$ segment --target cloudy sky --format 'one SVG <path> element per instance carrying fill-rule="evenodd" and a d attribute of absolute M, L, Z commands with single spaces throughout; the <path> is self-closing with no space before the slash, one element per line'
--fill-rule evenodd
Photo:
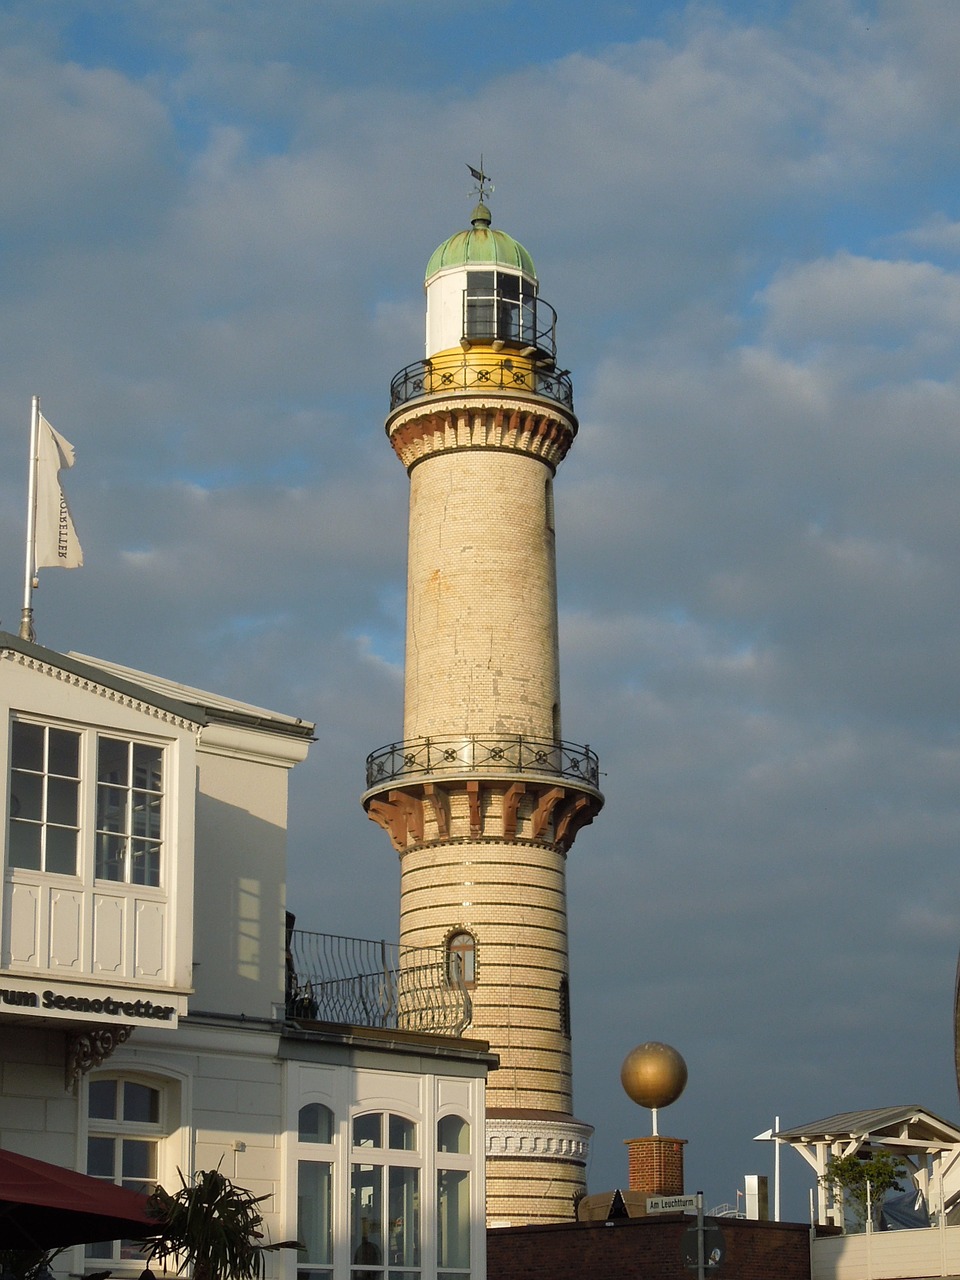
<path fill-rule="evenodd" d="M 769 1147 L 751 1141 L 779 1115 L 790 1126 L 844 1109 L 916 1103 L 956 1120 L 951 1017 L 960 917 L 958 580 L 960 461 L 960 7 L 952 0 L 679 3 L 486 0 L 2 0 L 0 17 L 0 616 L 15 631 L 20 607 L 29 396 L 78 449 L 67 484 L 87 567 L 44 573 L 35 603 L 40 642 L 99 655 L 317 721 L 318 742 L 292 782 L 291 894 L 301 926 L 362 936 L 396 936 L 396 856 L 359 807 L 365 754 L 400 734 L 406 480 L 382 433 L 391 374 L 422 355 L 422 272 L 432 248 L 466 223 L 474 200 L 465 164 L 483 162 L 495 181 L 493 219 L 528 247 L 559 321 L 560 362 L 573 371 L 581 432 L 556 481 L 565 735 L 599 750 L 608 805 L 569 858 L 577 1114 L 596 1126 L 590 1190 L 626 1183 L 624 1139 L 648 1131 L 649 1119 L 620 1093 L 619 1065 L 633 1044 L 666 1039 L 687 1057 L 691 1082 L 660 1128 L 687 1139 L 687 1189 L 732 1202 L 746 1172 L 773 1172 Z M 785 1209 L 803 1217 L 809 1181 L 799 1156 L 784 1155 Z"/>

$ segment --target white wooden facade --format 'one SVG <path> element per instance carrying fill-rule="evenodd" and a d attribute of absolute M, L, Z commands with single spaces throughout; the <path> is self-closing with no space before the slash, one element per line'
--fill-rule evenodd
<path fill-rule="evenodd" d="M 0 917 L 0 1146 L 135 1186 L 177 1188 L 182 1174 L 216 1167 L 265 1200 L 266 1225 L 272 1239 L 307 1238 L 308 1250 L 267 1255 L 270 1276 L 292 1280 L 298 1271 L 310 1280 L 484 1280 L 484 1087 L 490 1057 L 481 1043 L 346 1026 L 301 1027 L 286 1018 L 286 845 L 288 773 L 307 753 L 313 725 L 93 659 L 57 654 L 0 632 L 0 762 L 5 780 L 1 839 L 3 907 Z M 144 1263 L 136 1249 L 116 1242 L 68 1251 L 56 1262 L 60 1271 L 138 1276 Z"/>

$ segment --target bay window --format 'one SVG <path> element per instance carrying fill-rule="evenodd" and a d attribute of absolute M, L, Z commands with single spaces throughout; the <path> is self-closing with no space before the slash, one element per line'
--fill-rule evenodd
<path fill-rule="evenodd" d="M 164 747 L 158 744 L 14 717 L 10 731 L 10 793 L 7 864 L 12 869 L 89 878 L 159 888 L 163 878 L 164 803 Z M 92 868 L 89 863 L 89 834 L 84 840 L 84 825 L 93 830 Z"/>

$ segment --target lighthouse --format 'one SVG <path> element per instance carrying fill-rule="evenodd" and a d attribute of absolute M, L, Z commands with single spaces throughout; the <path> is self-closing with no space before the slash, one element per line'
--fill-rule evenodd
<path fill-rule="evenodd" d="M 561 727 L 553 483 L 556 471 L 578 433 L 570 376 L 557 365 L 555 311 L 541 296 L 532 257 L 521 244 L 494 226 L 482 183 L 470 227 L 441 243 L 426 264 L 426 356 L 393 377 L 386 433 L 410 483 L 403 737 L 369 755 L 364 808 L 388 834 L 400 858 L 400 947 L 445 949 L 447 982 L 466 986 L 472 1006 L 468 1035 L 487 1040 L 501 1062 L 487 1086 L 487 1211 L 490 1224 L 553 1222 L 574 1219 L 592 1129 L 573 1115 L 570 1009 L 565 868 L 575 836 L 602 808 L 597 757 L 589 747 L 564 740 Z"/>

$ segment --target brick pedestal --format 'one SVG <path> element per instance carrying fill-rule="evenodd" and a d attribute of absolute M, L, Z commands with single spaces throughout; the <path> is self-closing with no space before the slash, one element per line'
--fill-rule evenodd
<path fill-rule="evenodd" d="M 627 1140 L 629 1163 L 629 1189 L 647 1195 L 682 1195 L 684 1189 L 683 1150 L 686 1140 L 658 1135 Z"/>

